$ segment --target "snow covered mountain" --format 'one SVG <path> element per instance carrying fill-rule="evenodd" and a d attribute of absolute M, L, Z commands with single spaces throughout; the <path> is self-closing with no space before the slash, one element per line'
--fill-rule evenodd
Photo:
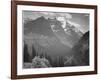
<path fill-rule="evenodd" d="M 70 47 L 72 47 L 80 38 L 83 34 L 78 28 L 80 26 L 73 23 L 72 22 L 67 20 L 64 20 L 60 21 L 62 20 L 58 21 L 55 17 L 55 19 L 49 19 L 50 25 L 51 23 L 51 28 L 55 35 L 59 38 L 62 43 Z"/>
<path fill-rule="evenodd" d="M 40 17 L 35 20 L 28 21 L 24 23 L 24 39 L 25 43 L 27 43 L 29 48 L 30 56 L 32 53 L 32 45 L 34 45 L 36 49 L 36 51 L 40 51 L 40 52 L 37 53 L 41 53 L 42 50 L 43 51 L 45 52 L 46 51 L 50 53 L 50 54 L 52 53 L 54 55 L 58 55 L 58 54 L 62 55 L 68 53 L 68 52 L 73 46 L 80 38 L 82 36 L 82 32 L 79 30 L 78 30 L 77 26 L 72 25 L 69 21 L 66 21 L 65 27 L 62 27 L 63 23 L 55 18 L 53 19 L 47 18 L 49 19 L 47 19 L 42 16 L 43 17 Z"/>

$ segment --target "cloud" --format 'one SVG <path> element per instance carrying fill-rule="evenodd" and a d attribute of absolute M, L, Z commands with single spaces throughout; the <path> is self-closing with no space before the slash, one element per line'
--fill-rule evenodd
<path fill-rule="evenodd" d="M 61 21 L 65 21 L 66 20 L 65 17 L 57 17 L 57 20 Z"/>
<path fill-rule="evenodd" d="M 64 22 L 65 19 L 65 21 L 72 18 L 72 15 L 68 13 L 62 12 L 64 13 L 60 12 L 52 12 L 38 11 L 23 11 L 23 16 L 24 20 L 29 19 L 35 20 L 36 19 L 42 16 L 46 19 L 50 18 L 51 19 L 57 18 L 58 20 Z M 64 28 L 64 25 L 63 26 Z"/>
<path fill-rule="evenodd" d="M 72 15 L 68 13 L 62 13 L 59 15 L 67 19 L 71 19 L 72 17 Z"/>
<path fill-rule="evenodd" d="M 69 20 L 66 21 L 71 25 L 76 26 L 74 27 L 80 28 L 80 24 L 73 22 Z"/>
<path fill-rule="evenodd" d="M 45 15 L 48 16 L 54 16 L 56 14 L 52 12 L 40 12 L 40 13 Z"/>
<path fill-rule="evenodd" d="M 53 18 L 64 17 L 66 19 L 71 19 L 72 17 L 72 15 L 68 13 L 63 13 L 51 12 L 32 12 L 33 15 L 32 14 L 31 17 L 33 16 L 33 18 L 35 18 L 35 19 L 41 16 L 43 16 L 47 19 L 48 18 Z"/>
<path fill-rule="evenodd" d="M 59 17 L 56 19 L 62 23 L 62 26 L 61 26 L 64 30 L 66 27 L 66 18 L 64 17 Z"/>

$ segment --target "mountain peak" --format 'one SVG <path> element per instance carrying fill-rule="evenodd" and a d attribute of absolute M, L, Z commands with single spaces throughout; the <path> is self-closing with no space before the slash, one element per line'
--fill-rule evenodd
<path fill-rule="evenodd" d="M 77 33 L 77 35 L 81 37 L 83 34 L 80 30 L 80 28 L 79 30 L 80 25 L 75 23 L 68 20 L 66 22 L 66 29 L 68 30 L 75 31 L 73 32 Z"/>

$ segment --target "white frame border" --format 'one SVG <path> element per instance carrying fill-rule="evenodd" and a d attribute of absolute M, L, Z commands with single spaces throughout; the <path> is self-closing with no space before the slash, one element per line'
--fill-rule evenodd
<path fill-rule="evenodd" d="M 88 9 L 72 8 L 66 8 L 54 7 L 38 6 L 33 6 L 21 5 L 17 5 L 17 35 L 18 33 L 17 38 L 17 75 L 36 74 L 40 74 L 55 73 L 62 73 L 67 72 L 65 73 L 72 72 L 77 72 L 90 71 L 94 71 L 94 9 Z M 61 68 L 63 67 L 59 68 L 60 67 L 56 68 L 48 68 L 32 69 L 23 69 L 22 66 L 23 61 L 22 60 L 22 49 L 23 51 L 22 46 L 22 31 L 23 33 L 22 26 L 22 10 L 26 10 L 41 11 L 50 11 L 54 12 L 52 11 L 57 12 L 65 12 L 69 11 L 67 12 L 78 13 L 89 13 L 90 15 L 90 20 L 89 18 L 90 22 L 89 21 L 90 25 L 89 23 L 90 27 L 89 25 L 90 33 L 90 66 L 81 66 L 75 67 L 77 66 L 71 67 L 65 67 Z"/>

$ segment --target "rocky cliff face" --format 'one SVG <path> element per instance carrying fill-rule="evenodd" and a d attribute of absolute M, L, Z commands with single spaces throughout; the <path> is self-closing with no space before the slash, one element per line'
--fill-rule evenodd
<path fill-rule="evenodd" d="M 74 56 L 76 60 L 76 65 L 89 65 L 89 31 L 85 33 L 75 45 L 72 49 L 72 53 Z"/>

